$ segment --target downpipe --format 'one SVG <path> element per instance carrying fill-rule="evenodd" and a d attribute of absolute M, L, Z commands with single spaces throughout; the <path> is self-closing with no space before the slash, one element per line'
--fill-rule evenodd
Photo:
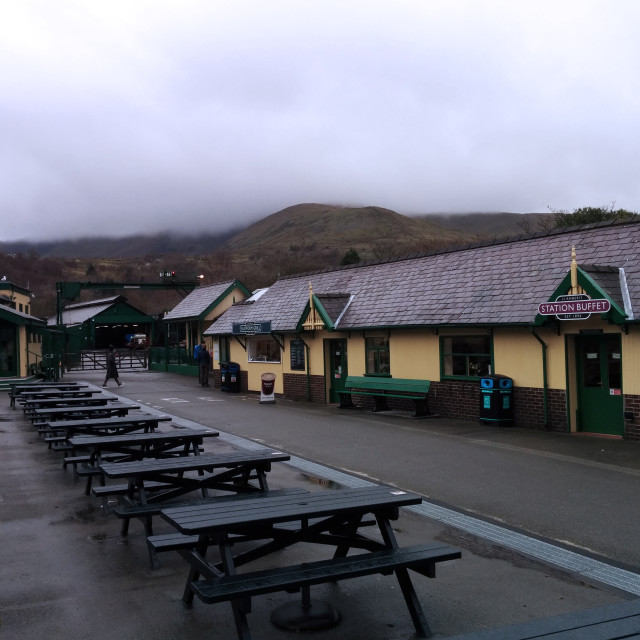
<path fill-rule="evenodd" d="M 548 405 L 548 390 L 547 367 L 547 345 L 535 331 L 536 330 L 531 326 L 531 332 L 541 345 L 542 349 L 543 384 L 543 402 L 544 424 L 545 431 L 549 428 Z"/>

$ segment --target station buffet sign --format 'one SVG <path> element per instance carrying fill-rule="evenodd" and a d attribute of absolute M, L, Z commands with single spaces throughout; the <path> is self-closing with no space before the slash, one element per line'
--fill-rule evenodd
<path fill-rule="evenodd" d="M 606 299 L 593 299 L 585 294 L 571 294 L 558 296 L 555 301 L 538 304 L 538 314 L 546 316 L 555 316 L 560 320 L 583 320 L 589 318 L 592 313 L 605 313 L 609 311 L 611 307 L 610 301 Z"/>

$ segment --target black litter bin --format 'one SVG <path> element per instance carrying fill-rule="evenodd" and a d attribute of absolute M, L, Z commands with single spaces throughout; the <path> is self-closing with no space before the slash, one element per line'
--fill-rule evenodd
<path fill-rule="evenodd" d="M 479 418 L 481 422 L 498 426 L 511 426 L 513 423 L 513 400 L 512 396 L 513 388 L 513 380 L 507 376 L 497 375 L 488 375 L 480 379 L 480 405 Z"/>
<path fill-rule="evenodd" d="M 240 391 L 240 367 L 238 363 L 232 362 L 220 362 L 221 376 L 221 390 L 227 392 L 234 392 L 236 393 Z"/>
<path fill-rule="evenodd" d="M 229 384 L 228 375 L 228 363 L 224 362 L 220 362 L 221 378 L 221 390 L 228 391 L 228 382 Z"/>
<path fill-rule="evenodd" d="M 236 382 L 240 376 L 238 374 L 238 370 L 241 367 L 235 362 L 220 362 L 220 391 L 233 391 L 237 392 L 239 388 Z M 233 364 L 234 370 L 233 377 L 231 374 L 231 368 Z"/>

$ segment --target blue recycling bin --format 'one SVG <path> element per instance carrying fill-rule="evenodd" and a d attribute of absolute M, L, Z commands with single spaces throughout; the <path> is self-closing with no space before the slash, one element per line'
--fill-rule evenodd
<path fill-rule="evenodd" d="M 480 403 L 479 418 L 482 423 L 498 426 L 513 426 L 513 380 L 509 377 L 496 374 L 494 375 L 487 375 L 480 379 Z"/>
<path fill-rule="evenodd" d="M 238 363 L 232 362 L 220 362 L 221 374 L 221 390 L 227 392 L 232 392 L 236 393 L 240 391 L 240 367 Z"/>

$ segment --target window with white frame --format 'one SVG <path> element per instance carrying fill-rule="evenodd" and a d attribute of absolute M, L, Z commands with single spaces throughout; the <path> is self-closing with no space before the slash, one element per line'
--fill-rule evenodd
<path fill-rule="evenodd" d="M 280 346 L 273 338 L 266 336 L 249 338 L 247 346 L 248 356 L 249 362 L 262 362 L 281 363 L 281 357 Z"/>

